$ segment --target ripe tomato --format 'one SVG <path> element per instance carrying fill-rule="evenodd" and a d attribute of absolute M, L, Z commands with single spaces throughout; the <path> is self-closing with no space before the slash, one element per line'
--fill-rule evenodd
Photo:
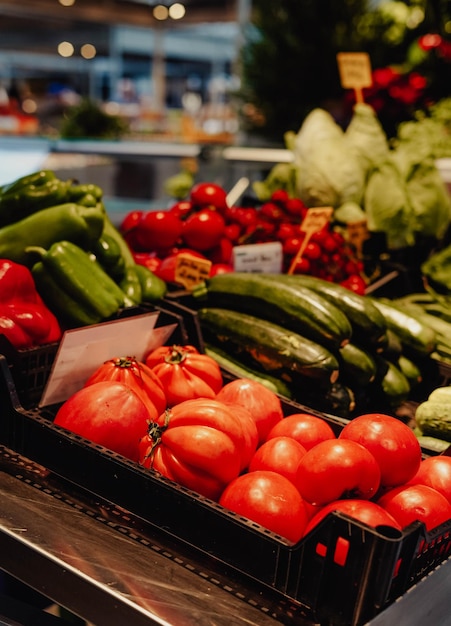
<path fill-rule="evenodd" d="M 141 464 L 145 467 L 152 468 L 168 478 L 209 498 L 217 500 L 228 483 L 238 476 L 243 462 L 243 458 L 248 452 L 248 444 L 242 423 L 232 408 L 217 400 L 205 398 L 198 398 L 182 402 L 167 410 L 154 422 L 150 424 L 148 432 L 141 440 L 139 446 Z"/>
<path fill-rule="evenodd" d="M 243 406 L 236 404 L 224 402 L 227 406 L 231 408 L 236 417 L 238 417 L 243 428 L 245 443 L 242 456 L 242 461 L 240 471 L 241 472 L 247 469 L 257 449 L 258 443 L 258 433 L 255 421 L 248 409 Z"/>
<path fill-rule="evenodd" d="M 136 264 L 142 265 L 146 267 L 153 272 L 157 271 L 161 264 L 162 260 L 157 256 L 155 252 L 134 252 L 133 255 Z"/>
<path fill-rule="evenodd" d="M 224 402 L 235 403 L 246 407 L 254 418 L 259 435 L 259 444 L 264 442 L 269 431 L 276 423 L 283 419 L 283 412 L 281 403 L 279 397 L 273 392 L 259 382 L 245 378 L 238 378 L 224 385 L 217 395 L 217 399 Z"/>
<path fill-rule="evenodd" d="M 153 420 L 157 418 L 166 408 L 166 398 L 163 386 L 158 378 L 148 366 L 144 363 L 140 362 L 133 357 L 115 357 L 105 362 L 97 368 L 85 382 L 84 386 L 86 387 L 94 383 L 107 380 L 121 382 L 132 388 L 135 393 L 139 396 L 146 406 L 149 412 L 149 418 Z"/>
<path fill-rule="evenodd" d="M 269 432 L 266 439 L 268 440 L 274 437 L 283 436 L 291 437 L 300 443 L 307 451 L 321 441 L 329 439 L 335 439 L 336 437 L 330 425 L 324 420 L 319 417 L 305 413 L 296 413 L 286 417 L 275 425 Z"/>
<path fill-rule="evenodd" d="M 359 274 L 354 274 L 349 276 L 345 279 L 340 282 L 341 285 L 354 292 L 360 295 L 365 295 L 365 291 L 367 286 L 365 281 Z"/>
<path fill-rule="evenodd" d="M 126 214 L 120 225 L 120 232 L 125 235 L 135 228 L 140 222 L 145 212 L 141 210 L 133 210 Z"/>
<path fill-rule="evenodd" d="M 422 484 L 433 488 L 443 494 L 451 504 L 451 457 L 441 455 L 437 456 L 425 458 L 421 463 L 417 472 L 409 482 L 411 484 Z"/>
<path fill-rule="evenodd" d="M 228 209 L 227 200 L 227 195 L 224 189 L 220 186 L 214 183 L 197 183 L 192 188 L 190 194 L 190 200 L 193 206 L 200 208 L 212 207 L 222 214 Z"/>
<path fill-rule="evenodd" d="M 188 200 L 182 200 L 178 201 L 171 205 L 168 211 L 180 219 L 185 219 L 189 215 L 193 208 L 192 203 Z"/>
<path fill-rule="evenodd" d="M 321 248 L 317 243 L 310 241 L 309 241 L 305 247 L 304 251 L 303 252 L 303 256 L 312 261 L 317 260 L 320 258 L 322 253 Z"/>
<path fill-rule="evenodd" d="M 223 236 L 220 240 L 218 244 L 208 251 L 208 257 L 212 264 L 228 264 L 231 262 L 233 250 L 233 245 L 231 241 L 227 237 Z"/>
<path fill-rule="evenodd" d="M 415 485 L 405 485 L 394 488 L 383 494 L 376 502 L 389 512 L 398 522 L 403 529 L 415 521 L 419 521 L 425 524 L 426 530 L 430 531 L 445 522 L 451 519 L 451 505 L 443 495 L 431 487 L 420 484 Z"/>
<path fill-rule="evenodd" d="M 212 277 L 219 274 L 230 273 L 234 271 L 234 267 L 231 265 L 224 263 L 216 263 L 211 266 L 209 277 Z"/>
<path fill-rule="evenodd" d="M 163 389 L 168 406 L 173 406 L 183 401 L 199 397 L 214 398 L 223 385 L 223 380 L 220 366 L 212 357 L 200 353 L 194 346 L 171 345 L 173 346 L 161 346 L 150 352 L 145 359 L 145 363 L 159 381 Z"/>
<path fill-rule="evenodd" d="M 383 508 L 374 502 L 360 499 L 342 499 L 327 504 L 318 511 L 310 520 L 305 530 L 305 536 L 324 519 L 329 514 L 335 511 L 341 512 L 356 520 L 373 528 L 380 526 L 387 526 L 392 527 L 398 530 L 402 530 L 400 524 Z"/>
<path fill-rule="evenodd" d="M 138 444 L 140 439 L 146 431 L 149 417 L 148 409 L 140 398 L 131 387 L 120 382 L 114 381 L 102 381 L 82 388 L 65 401 L 56 414 L 54 423 L 97 444 L 105 447 L 134 461 L 138 461 L 139 457 Z"/>
<path fill-rule="evenodd" d="M 343 498 L 350 498 L 369 499 L 375 495 L 379 487 L 380 479 L 380 471 L 378 463 L 374 457 L 364 446 L 351 440 L 343 439 L 330 439 L 319 443 L 307 451 L 299 463 L 296 480 L 296 484 L 303 498 L 310 503 L 319 505 Z"/>
<path fill-rule="evenodd" d="M 346 423 L 338 438 L 352 440 L 366 447 L 373 455 L 378 463 L 381 473 L 381 487 L 388 488 L 403 484 L 410 480 L 416 474 L 421 462 L 421 448 L 417 438 L 411 429 L 399 419 L 388 415 L 375 413 L 361 415 Z"/>
<path fill-rule="evenodd" d="M 183 223 L 178 217 L 169 211 L 156 210 L 145 212 L 141 220 L 134 230 L 134 236 L 138 245 L 142 251 L 154 251 L 164 250 L 174 246 L 179 239 L 182 233 Z"/>
<path fill-rule="evenodd" d="M 224 219 L 221 214 L 210 209 L 206 208 L 194 213 L 187 218 L 183 224 L 182 236 L 187 246 L 199 251 L 205 251 L 218 245 L 224 235 L 225 223 Z"/>
<path fill-rule="evenodd" d="M 260 470 L 241 475 L 232 481 L 225 489 L 220 498 L 219 503 L 226 508 L 254 522 L 294 543 L 301 539 L 307 522 L 307 515 L 303 500 L 296 488 L 288 479 L 276 472 Z"/>
<path fill-rule="evenodd" d="M 271 470 L 279 473 L 294 483 L 296 478 L 297 469 L 300 461 L 306 452 L 306 449 L 294 439 L 290 437 L 281 436 L 269 439 L 258 448 L 252 458 L 249 465 L 249 471 L 264 470 Z"/>
<path fill-rule="evenodd" d="M 175 272 L 177 267 L 179 254 L 183 253 L 187 253 L 191 255 L 196 256 L 200 258 L 206 259 L 206 257 L 197 251 L 185 248 L 182 248 L 177 251 L 165 257 L 154 271 L 157 276 L 163 280 L 168 283 L 175 283 Z"/>
<path fill-rule="evenodd" d="M 308 209 L 302 200 L 298 198 L 288 198 L 283 205 L 284 210 L 291 215 L 299 218 L 304 219 Z"/>

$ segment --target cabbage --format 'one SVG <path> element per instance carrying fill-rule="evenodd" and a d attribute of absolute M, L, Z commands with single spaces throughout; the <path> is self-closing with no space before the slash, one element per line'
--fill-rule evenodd
<path fill-rule="evenodd" d="M 354 152 L 365 170 L 367 171 L 376 166 L 387 158 L 389 151 L 389 146 L 385 132 L 377 117 L 375 110 L 369 105 L 365 103 L 357 103 L 354 107 L 352 118 L 345 132 L 345 138 L 350 150 Z"/>

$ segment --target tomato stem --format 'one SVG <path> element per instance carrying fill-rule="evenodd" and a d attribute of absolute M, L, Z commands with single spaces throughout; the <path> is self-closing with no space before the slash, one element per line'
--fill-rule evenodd
<path fill-rule="evenodd" d="M 182 346 L 177 345 L 173 345 L 171 349 L 170 349 L 165 357 L 165 363 L 172 364 L 180 364 L 185 360 L 188 353 Z"/>
<path fill-rule="evenodd" d="M 170 414 L 171 412 L 169 408 L 166 408 L 164 415 L 164 423 L 165 424 L 161 425 L 156 422 L 149 422 L 148 431 L 148 437 L 152 440 L 152 444 L 149 451 L 145 456 L 145 459 L 150 459 L 150 467 L 152 467 L 154 454 L 157 447 L 161 443 L 162 437 L 163 432 L 168 428 L 170 419 Z"/>

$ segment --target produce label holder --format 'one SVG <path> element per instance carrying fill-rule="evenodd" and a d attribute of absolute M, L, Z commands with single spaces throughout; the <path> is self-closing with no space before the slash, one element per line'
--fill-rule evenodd
<path fill-rule="evenodd" d="M 232 251 L 233 267 L 235 272 L 274 273 L 282 273 L 283 255 L 282 244 L 279 242 L 268 242 L 266 243 L 246 244 L 235 246 Z"/>
<path fill-rule="evenodd" d="M 300 230 L 304 232 L 305 235 L 300 247 L 293 259 L 287 273 L 289 274 L 293 274 L 297 264 L 301 258 L 310 239 L 313 234 L 323 229 L 331 220 L 334 211 L 333 207 L 315 207 L 308 210 L 306 215 L 300 226 Z"/>
<path fill-rule="evenodd" d="M 203 281 L 208 278 L 211 270 L 212 262 L 206 259 L 187 253 L 181 253 L 177 256 L 177 260 L 175 270 L 175 281 L 183 285 L 186 289 L 190 290 Z"/>
<path fill-rule="evenodd" d="M 363 52 L 342 52 L 337 54 L 337 60 L 341 84 L 344 89 L 353 89 L 355 93 L 356 102 L 363 102 L 362 88 L 372 86 L 372 75 L 370 59 L 368 54 Z"/>
<path fill-rule="evenodd" d="M 164 344 L 173 332 L 176 325 L 172 324 L 155 328 L 159 313 L 157 311 L 133 317 L 66 331 L 61 341 L 47 382 L 40 402 L 38 407 L 43 407 L 63 402 L 74 393 L 83 387 L 85 380 L 98 368 L 99 364 L 116 356 L 132 355 L 138 360 L 142 360 L 148 352 Z"/>

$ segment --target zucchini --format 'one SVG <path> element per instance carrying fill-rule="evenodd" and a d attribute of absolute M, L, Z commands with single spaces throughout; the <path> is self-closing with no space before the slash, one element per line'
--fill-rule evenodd
<path fill-rule="evenodd" d="M 418 364 L 413 361 L 404 355 L 402 353 L 398 358 L 395 364 L 408 380 L 411 388 L 417 385 L 422 382 L 423 378 L 422 372 Z"/>
<path fill-rule="evenodd" d="M 212 277 L 201 286 L 192 291 L 195 298 L 203 299 L 205 306 L 228 309 L 257 316 L 284 327 L 331 349 L 337 349 L 349 342 L 352 332 L 352 327 L 346 315 L 337 307 L 312 290 L 300 285 L 279 282 L 279 275 L 260 273 L 233 272 Z"/>
<path fill-rule="evenodd" d="M 247 378 L 258 381 L 273 392 L 291 400 L 293 395 L 291 390 L 288 385 L 278 378 L 259 372 L 248 367 L 237 359 L 219 348 L 207 344 L 204 347 L 205 353 L 214 359 L 219 364 L 221 368 L 227 371 L 237 377 L 243 378 Z"/>
<path fill-rule="evenodd" d="M 340 376 L 340 380 L 345 380 L 352 389 L 356 385 L 360 387 L 368 385 L 375 380 L 378 370 L 376 361 L 372 354 L 356 345 L 352 343 L 348 343 L 339 350 Z"/>
<path fill-rule="evenodd" d="M 396 408 L 406 401 L 410 392 L 410 383 L 406 377 L 394 363 L 387 361 L 387 370 L 380 383 L 380 391 L 383 398 L 391 408 Z"/>
<path fill-rule="evenodd" d="M 250 363 L 255 369 L 278 376 L 284 371 L 324 382 L 333 383 L 338 378 L 339 370 L 338 360 L 332 352 L 325 347 L 303 336 L 288 330 L 279 325 L 248 314 L 226 309 L 211 307 L 206 307 L 198 310 L 198 319 L 205 342 L 220 347 L 234 356 Z"/>
<path fill-rule="evenodd" d="M 416 317 L 407 312 L 393 302 L 385 299 L 380 299 L 372 298 L 373 303 L 384 317 L 388 329 L 393 331 L 398 337 L 403 347 L 403 351 L 407 351 L 409 356 L 420 357 L 428 356 L 434 351 L 437 341 L 436 333 L 433 329 L 419 321 Z"/>
<path fill-rule="evenodd" d="M 279 275 L 278 279 L 289 284 L 295 284 L 303 286 L 317 293 L 341 310 L 351 323 L 352 331 L 352 341 L 362 346 L 374 347 L 378 350 L 382 350 L 386 343 L 386 326 L 385 319 L 371 301 L 369 297 L 360 295 L 353 292 L 341 285 L 312 276 L 298 274 L 294 275 Z"/>
<path fill-rule="evenodd" d="M 440 454 L 444 452 L 450 448 L 450 442 L 430 435 L 417 434 L 417 438 L 420 444 L 421 448 L 433 453 Z"/>
<path fill-rule="evenodd" d="M 356 407 L 356 402 L 355 395 L 352 389 L 345 385 L 339 382 L 335 382 L 326 389 L 320 392 L 317 390 L 300 386 L 299 392 L 293 391 L 295 401 L 303 405 L 324 413 L 344 418 L 350 418 Z"/>

